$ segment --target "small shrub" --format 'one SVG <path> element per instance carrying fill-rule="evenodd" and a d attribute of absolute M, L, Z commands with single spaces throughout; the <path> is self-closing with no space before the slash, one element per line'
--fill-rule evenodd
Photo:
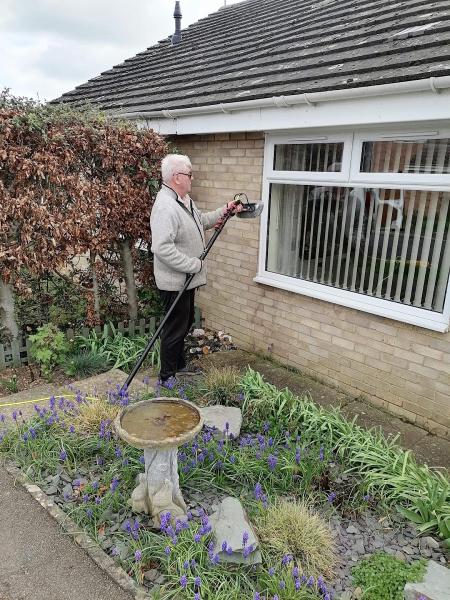
<path fill-rule="evenodd" d="M 362 588 L 364 600 L 402 600 L 405 584 L 408 582 L 420 581 L 424 575 L 425 569 L 425 561 L 417 561 L 412 564 L 408 564 L 385 553 L 380 552 L 372 555 L 368 558 L 361 561 L 352 569 L 353 581 L 354 585 Z"/>
<path fill-rule="evenodd" d="M 69 344 L 64 334 L 55 325 L 48 323 L 38 328 L 37 332 L 29 338 L 31 344 L 30 351 L 31 355 L 39 365 L 44 376 L 50 378 L 51 374 L 55 367 L 63 361 L 69 350 Z"/>
<path fill-rule="evenodd" d="M 290 502 L 282 500 L 271 506 L 267 510 L 261 511 L 256 519 L 256 526 L 262 542 L 266 544 L 269 552 L 275 554 L 277 558 L 291 554 L 294 560 L 304 572 L 316 577 L 320 575 L 327 577 L 332 575 L 336 559 L 334 547 L 334 540 L 330 529 L 320 516 L 310 509 L 304 501 L 298 501 Z"/>
<path fill-rule="evenodd" d="M 68 414 L 65 418 L 66 422 L 74 426 L 75 430 L 80 433 L 96 434 L 99 432 L 102 422 L 106 421 L 111 422 L 115 419 L 120 409 L 120 406 L 111 404 L 106 400 L 101 398 L 93 398 L 78 405 L 76 414 L 72 415 Z"/>
<path fill-rule="evenodd" d="M 240 371 L 235 367 L 229 367 L 219 368 L 212 366 L 205 373 L 201 386 L 201 391 L 209 404 L 233 404 L 240 389 Z"/>
<path fill-rule="evenodd" d="M 108 370 L 110 364 L 106 356 L 97 352 L 86 350 L 73 355 L 68 356 L 62 365 L 63 368 L 66 374 L 72 377 L 78 377 L 82 378 L 91 376 Z"/>

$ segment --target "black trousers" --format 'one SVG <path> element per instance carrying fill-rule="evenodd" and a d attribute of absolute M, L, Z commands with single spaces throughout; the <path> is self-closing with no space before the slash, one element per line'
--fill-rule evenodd
<path fill-rule="evenodd" d="M 186 366 L 186 362 L 184 356 L 184 339 L 191 327 L 194 321 L 194 304 L 195 288 L 184 292 L 175 307 L 161 333 L 161 364 L 160 379 L 164 381 L 171 377 L 175 376 L 176 372 Z M 180 292 L 172 291 L 159 290 L 160 297 L 164 307 L 164 312 L 166 313 Z"/>

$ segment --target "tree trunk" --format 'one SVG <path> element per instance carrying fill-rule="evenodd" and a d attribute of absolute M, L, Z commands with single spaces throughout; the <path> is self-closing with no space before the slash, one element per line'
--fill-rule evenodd
<path fill-rule="evenodd" d="M 12 286 L 0 279 L 0 325 L 5 328 L 7 332 L 11 337 L 13 339 L 17 339 L 19 334 L 19 330 L 15 315 L 14 304 L 14 295 Z"/>
<path fill-rule="evenodd" d="M 96 266 L 96 256 L 97 256 L 95 252 L 91 251 L 90 254 L 90 264 L 91 268 L 93 289 L 94 305 L 94 310 L 95 316 L 97 323 L 100 323 L 100 298 L 98 280 Z"/>
<path fill-rule="evenodd" d="M 133 259 L 129 240 L 123 240 L 119 242 L 120 253 L 122 261 L 125 279 L 129 312 L 129 320 L 136 320 L 138 315 L 138 309 L 136 285 L 134 276 Z"/>

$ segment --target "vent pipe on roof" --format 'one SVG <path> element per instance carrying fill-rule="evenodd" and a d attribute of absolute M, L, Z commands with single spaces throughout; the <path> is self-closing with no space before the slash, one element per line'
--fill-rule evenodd
<path fill-rule="evenodd" d="M 181 42 L 182 38 L 181 27 L 181 20 L 182 16 L 180 6 L 180 1 L 176 0 L 175 5 L 174 15 L 175 21 L 175 32 L 172 38 L 172 46 L 173 46 Z"/>

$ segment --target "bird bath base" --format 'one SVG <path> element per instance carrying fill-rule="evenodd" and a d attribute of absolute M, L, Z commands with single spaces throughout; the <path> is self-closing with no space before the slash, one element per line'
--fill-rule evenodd
<path fill-rule="evenodd" d="M 179 485 L 177 452 L 180 445 L 192 440 L 201 429 L 203 424 L 201 414 L 195 405 L 187 401 L 170 398 L 156 398 L 135 403 L 124 408 L 115 420 L 115 427 L 120 437 L 134 447 L 144 449 L 145 473 L 138 475 L 139 484 L 133 491 L 130 502 L 133 512 L 150 514 L 156 525 L 160 526 L 160 514 L 170 511 L 173 518 L 179 518 L 185 515 L 187 510 Z"/>
<path fill-rule="evenodd" d="M 152 516 L 157 525 L 160 525 L 159 514 L 169 511 L 174 518 L 179 518 L 185 515 L 187 510 L 179 485 L 177 453 L 177 448 L 162 450 L 144 449 L 145 467 L 145 473 L 138 475 L 139 483 L 133 492 L 130 501 L 133 512 L 139 513 L 143 512 Z"/>

